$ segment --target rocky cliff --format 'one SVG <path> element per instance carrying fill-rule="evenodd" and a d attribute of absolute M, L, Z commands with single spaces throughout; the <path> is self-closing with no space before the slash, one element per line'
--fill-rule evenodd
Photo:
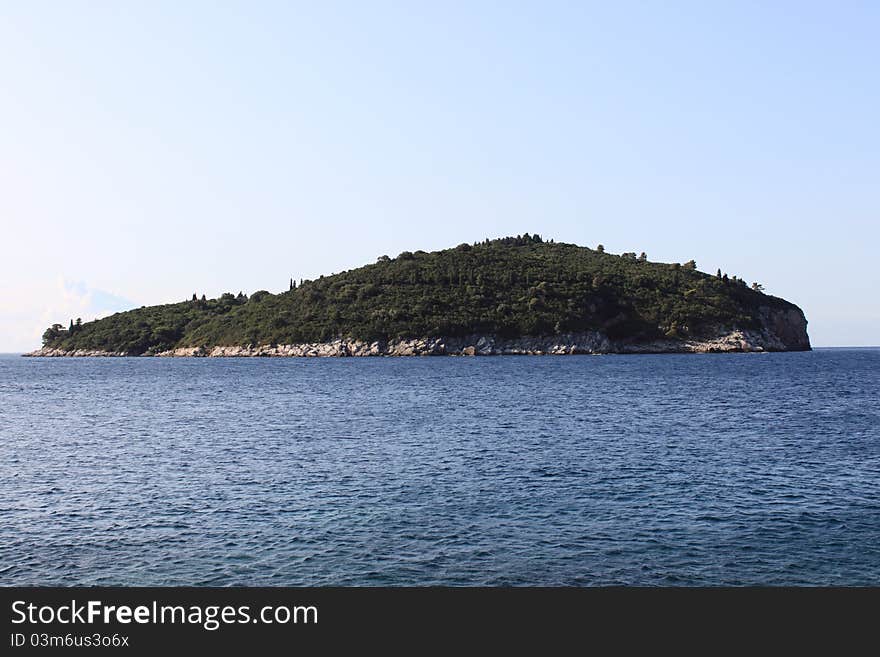
<path fill-rule="evenodd" d="M 645 342 L 615 341 L 598 331 L 511 339 L 489 335 L 437 338 L 419 338 L 371 342 L 339 339 L 327 342 L 271 345 L 228 345 L 183 347 L 143 354 L 158 357 L 345 357 L 424 356 L 565 355 L 575 354 L 698 353 L 801 351 L 810 349 L 804 314 L 796 310 L 774 311 L 768 308 L 762 315 L 765 322 L 760 330 L 723 330 L 714 337 L 697 340 L 682 340 L 664 339 Z M 68 350 L 44 348 L 25 355 L 49 357 L 101 357 L 130 355 L 123 352 L 111 352 L 99 350 Z"/>

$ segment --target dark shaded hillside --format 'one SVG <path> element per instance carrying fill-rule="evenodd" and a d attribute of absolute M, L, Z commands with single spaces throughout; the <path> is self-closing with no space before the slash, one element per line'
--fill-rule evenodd
<path fill-rule="evenodd" d="M 432 252 L 405 252 L 392 260 L 384 256 L 375 264 L 310 281 L 279 295 L 259 291 L 249 296 L 227 294 L 216 300 L 196 300 L 132 310 L 66 330 L 57 325 L 46 332 L 43 346 L 61 349 L 93 349 L 140 354 L 185 346 L 284 344 L 328 341 L 339 337 L 369 341 L 404 338 L 489 334 L 502 337 L 533 336 L 599 330 L 614 340 L 638 342 L 661 338 L 700 338 L 725 328 L 760 329 L 760 309 L 797 309 L 793 304 L 747 287 L 743 281 L 698 272 L 693 262 L 684 265 L 655 263 L 633 254 L 614 255 L 576 245 L 547 242 L 527 235 Z"/>

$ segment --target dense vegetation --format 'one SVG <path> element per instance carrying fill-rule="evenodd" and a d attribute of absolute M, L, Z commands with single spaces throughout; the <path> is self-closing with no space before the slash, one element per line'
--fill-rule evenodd
<path fill-rule="evenodd" d="M 599 329 L 614 339 L 646 340 L 661 337 L 698 337 L 723 327 L 758 328 L 758 307 L 794 307 L 724 274 L 709 275 L 696 270 L 696 263 L 676 264 L 653 263 L 634 253 L 615 255 L 574 245 L 549 242 L 527 234 L 434 252 L 405 252 L 393 259 L 383 256 L 375 264 L 291 286 L 289 291 L 275 295 L 261 290 L 249 296 L 225 294 L 218 299 L 197 298 L 174 304 L 140 308 L 83 324 L 55 325 L 44 334 L 44 346 L 66 349 L 99 349 L 139 354 L 182 346 L 320 342 L 342 337 L 371 341 L 406 337 L 457 336 L 478 333 L 508 337 L 545 335 Z"/>

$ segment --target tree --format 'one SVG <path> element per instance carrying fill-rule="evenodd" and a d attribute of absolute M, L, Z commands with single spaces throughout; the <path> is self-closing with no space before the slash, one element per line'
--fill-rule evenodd
<path fill-rule="evenodd" d="M 204 293 L 201 298 L 201 301 L 204 302 L 206 301 L 206 296 Z"/>
<path fill-rule="evenodd" d="M 602 253 L 606 252 L 605 251 L 605 248 L 603 244 L 599 244 L 597 247 L 597 252 Z"/>
<path fill-rule="evenodd" d="M 641 253 L 638 259 L 642 262 L 646 262 L 647 261 L 647 257 L 645 252 L 641 252 Z"/>
<path fill-rule="evenodd" d="M 197 302 L 197 294 L 195 293 L 193 293 L 191 301 L 195 302 L 196 300 Z"/>
<path fill-rule="evenodd" d="M 55 323 L 45 331 L 42 336 L 42 343 L 44 347 L 49 346 L 50 344 L 63 337 L 66 332 L 62 325 Z"/>
<path fill-rule="evenodd" d="M 722 279 L 722 272 L 720 268 L 717 270 L 716 277 L 716 278 L 721 279 Z"/>
<path fill-rule="evenodd" d="M 758 292 L 763 292 L 764 288 L 761 284 L 757 282 L 753 282 L 753 283 L 751 287 L 752 289 Z"/>
<path fill-rule="evenodd" d="M 697 269 L 697 265 L 694 259 L 687 261 L 683 266 L 684 268 L 692 271 Z"/>

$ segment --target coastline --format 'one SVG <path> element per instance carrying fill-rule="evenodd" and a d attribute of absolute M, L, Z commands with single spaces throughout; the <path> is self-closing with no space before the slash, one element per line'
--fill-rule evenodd
<path fill-rule="evenodd" d="M 808 342 L 789 344 L 770 331 L 753 331 L 731 330 L 712 338 L 676 340 L 671 339 L 642 342 L 613 341 L 601 332 L 590 332 L 518 338 L 501 338 L 491 335 L 439 338 L 419 338 L 369 342 L 356 340 L 338 339 L 328 342 L 270 345 L 220 345 L 208 347 L 179 347 L 169 350 L 139 354 L 82 349 L 70 350 L 44 348 L 21 355 L 28 357 L 289 357 L 386 357 L 455 356 L 554 355 L 647 354 L 678 353 L 753 353 L 812 350 Z"/>

